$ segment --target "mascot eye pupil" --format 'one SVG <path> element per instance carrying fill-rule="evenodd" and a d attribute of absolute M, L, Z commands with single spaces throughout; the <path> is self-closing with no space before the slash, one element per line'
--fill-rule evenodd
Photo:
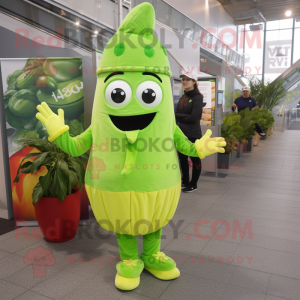
<path fill-rule="evenodd" d="M 116 103 L 121 103 L 125 100 L 126 96 L 126 94 L 123 89 L 119 88 L 117 88 L 113 90 L 111 96 L 112 100 Z"/>
<path fill-rule="evenodd" d="M 149 104 L 154 102 L 156 98 L 156 93 L 151 89 L 145 89 L 142 94 L 142 99 L 145 103 Z"/>

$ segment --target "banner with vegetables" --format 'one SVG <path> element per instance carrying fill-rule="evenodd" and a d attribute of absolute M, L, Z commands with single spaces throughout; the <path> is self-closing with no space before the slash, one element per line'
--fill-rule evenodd
<path fill-rule="evenodd" d="M 198 78 L 198 87 L 200 91 L 203 95 L 203 101 L 205 106 L 203 108 L 202 117 L 200 121 L 201 126 L 202 125 L 209 126 L 214 126 L 215 124 L 215 107 L 216 89 L 215 91 L 216 85 L 216 79 L 214 78 Z"/>
<path fill-rule="evenodd" d="M 15 220 L 30 221 L 35 220 L 35 215 L 34 208 L 32 204 L 32 191 L 40 175 L 43 175 L 44 170 L 40 170 L 34 174 L 24 174 L 18 183 L 13 183 L 20 160 L 33 150 L 38 150 L 32 148 L 28 149 L 18 140 L 23 137 L 38 137 L 44 139 L 48 138 L 47 132 L 43 125 L 35 116 L 37 112 L 36 106 L 42 102 L 46 102 L 55 114 L 60 107 L 65 111 L 65 122 L 69 127 L 70 136 L 76 136 L 84 131 L 84 101 L 82 67 L 82 58 L 52 58 L 38 57 L 38 58 L 3 60 L 1 64 L 2 81 L 3 87 L 6 128 L 10 166 L 12 189 L 12 195 Z"/>

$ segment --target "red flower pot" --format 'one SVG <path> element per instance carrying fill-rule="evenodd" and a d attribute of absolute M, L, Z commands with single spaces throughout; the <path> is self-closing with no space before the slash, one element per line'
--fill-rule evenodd
<path fill-rule="evenodd" d="M 76 234 L 80 217 L 80 208 L 81 204 L 80 199 L 81 194 L 78 189 L 76 192 L 70 195 L 67 195 L 64 201 L 60 202 L 59 198 L 47 197 L 43 197 L 36 203 L 34 207 L 37 221 L 42 232 L 46 240 L 50 242 L 57 243 L 65 242 L 70 240 L 74 238 Z"/>

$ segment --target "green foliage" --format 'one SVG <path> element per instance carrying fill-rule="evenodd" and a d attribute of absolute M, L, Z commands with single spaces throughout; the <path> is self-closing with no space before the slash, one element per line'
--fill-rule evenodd
<path fill-rule="evenodd" d="M 84 165 L 88 158 L 88 153 L 78 157 L 73 157 L 63 151 L 54 143 L 47 141 L 49 140 L 32 137 L 19 139 L 22 143 L 31 147 L 35 147 L 42 152 L 28 154 L 27 156 L 23 158 L 19 166 L 14 182 L 18 182 L 20 174 L 25 173 L 25 174 L 34 173 L 43 166 L 47 167 L 48 173 L 44 176 L 40 176 L 39 181 L 35 187 L 32 196 L 34 206 L 43 196 L 48 197 L 58 197 L 61 203 L 67 197 L 65 196 L 72 194 L 72 190 L 77 186 L 81 189 L 84 179 L 85 172 Z M 32 157 L 36 157 L 33 162 L 29 161 L 25 162 L 24 161 Z"/>
<path fill-rule="evenodd" d="M 5 110 L 6 120 L 11 127 L 18 129 L 24 129 L 24 126 L 29 123 L 32 118 L 30 117 L 20 117 L 13 114 L 8 107 Z"/>
<path fill-rule="evenodd" d="M 243 129 L 240 124 L 240 116 L 239 114 L 234 112 L 234 113 L 229 114 L 225 117 L 223 119 L 223 123 L 221 127 L 221 136 L 226 139 L 227 145 L 225 149 L 225 153 L 230 153 L 234 151 L 238 141 L 242 138 L 243 130 Z"/>
<path fill-rule="evenodd" d="M 273 116 L 271 112 L 265 109 L 257 109 L 256 111 L 255 109 L 256 118 L 257 122 L 264 131 L 265 131 L 272 127 L 275 121 Z"/>
<path fill-rule="evenodd" d="M 223 123 L 221 127 L 221 136 L 224 137 L 227 143 L 227 147 L 225 149 L 225 153 L 229 153 L 234 150 L 236 146 L 242 142 L 246 142 L 254 136 L 255 132 L 255 124 L 259 123 L 263 130 L 266 130 L 273 125 L 274 121 L 274 117 L 269 111 L 261 109 L 255 109 L 250 111 L 248 107 L 238 113 L 234 112 L 227 115 L 227 117 L 223 118 Z"/>
<path fill-rule="evenodd" d="M 22 129 L 15 133 L 13 137 L 12 136 L 12 141 L 20 147 L 22 144 L 22 142 L 18 140 L 21 138 L 28 137 L 38 137 L 38 135 L 35 131 L 31 131 L 24 129 Z"/>
<path fill-rule="evenodd" d="M 239 112 L 240 117 L 241 115 L 241 120 L 240 124 L 243 129 L 243 135 L 242 137 L 246 139 L 247 142 L 255 133 L 254 128 L 255 130 L 255 124 L 258 123 L 259 118 L 257 115 L 257 109 L 249 111 L 251 110 L 248 108 L 245 109 Z"/>
<path fill-rule="evenodd" d="M 79 116 L 79 120 L 82 125 L 83 128 L 85 128 L 85 126 L 84 122 L 85 124 L 84 119 L 84 113 L 83 113 Z"/>
<path fill-rule="evenodd" d="M 261 79 L 254 77 L 252 77 L 249 84 L 251 92 L 251 96 L 256 100 L 260 108 L 266 109 L 267 110 L 272 111 L 273 108 L 279 104 L 281 99 L 286 96 L 287 91 L 286 90 L 283 86 L 284 82 L 284 80 L 280 80 L 268 81 L 265 85 Z"/>
<path fill-rule="evenodd" d="M 69 126 L 69 132 L 70 136 L 76 136 L 80 134 L 84 131 L 84 128 L 82 124 L 79 120 L 75 119 L 71 120 L 65 120 L 65 124 Z"/>
<path fill-rule="evenodd" d="M 5 108 L 9 107 L 8 106 L 9 99 L 18 91 L 15 90 L 7 90 L 4 94 L 4 100 Z"/>
<path fill-rule="evenodd" d="M 38 120 L 37 124 L 36 125 L 35 130 L 39 135 L 40 138 L 48 138 L 49 134 L 48 136 L 48 133 L 46 129 L 45 130 L 43 124 Z M 37 120 L 36 117 L 35 119 Z"/>
<path fill-rule="evenodd" d="M 15 90 L 17 89 L 16 87 L 17 79 L 22 73 L 23 75 L 24 70 L 22 69 L 15 71 L 6 78 L 7 84 L 8 85 L 7 90 Z"/>
<path fill-rule="evenodd" d="M 39 103 L 38 99 L 35 94 L 35 93 L 28 89 L 22 89 L 13 94 L 10 98 L 8 102 L 8 107 L 13 114 L 19 117 L 33 117 L 37 111 L 36 107 Z"/>

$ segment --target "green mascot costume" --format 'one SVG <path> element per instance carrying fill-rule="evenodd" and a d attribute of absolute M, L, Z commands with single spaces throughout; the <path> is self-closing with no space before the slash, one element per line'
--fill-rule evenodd
<path fill-rule="evenodd" d="M 171 74 L 166 50 L 154 35 L 155 16 L 153 6 L 146 2 L 137 6 L 127 15 L 116 33 L 106 46 L 97 71 L 98 78 L 90 127 L 77 137 L 70 137 L 68 127 L 64 122 L 64 113 L 62 109 L 58 109 L 58 115 L 54 114 L 44 102 L 36 108 L 40 111 L 36 116 L 45 126 L 49 134 L 49 140 L 54 142 L 64 151 L 73 156 L 80 156 L 90 148 L 90 156 L 85 179 L 87 193 L 95 216 L 100 225 L 107 230 L 115 232 L 118 240 L 121 261 L 117 263 L 115 283 L 116 287 L 123 290 L 132 290 L 139 285 L 140 275 L 144 268 L 158 278 L 164 280 L 171 280 L 180 276 L 175 261 L 160 251 L 160 246 L 162 227 L 166 225 L 174 215 L 180 195 L 181 187 L 181 178 L 176 149 L 185 155 L 202 158 L 216 152 L 224 152 L 223 147 L 227 145 L 223 138 L 210 138 L 211 130 L 193 144 L 189 141 L 178 127 L 175 120 L 170 80 Z M 139 256 L 136 235 L 143 234 L 143 251 Z"/>

